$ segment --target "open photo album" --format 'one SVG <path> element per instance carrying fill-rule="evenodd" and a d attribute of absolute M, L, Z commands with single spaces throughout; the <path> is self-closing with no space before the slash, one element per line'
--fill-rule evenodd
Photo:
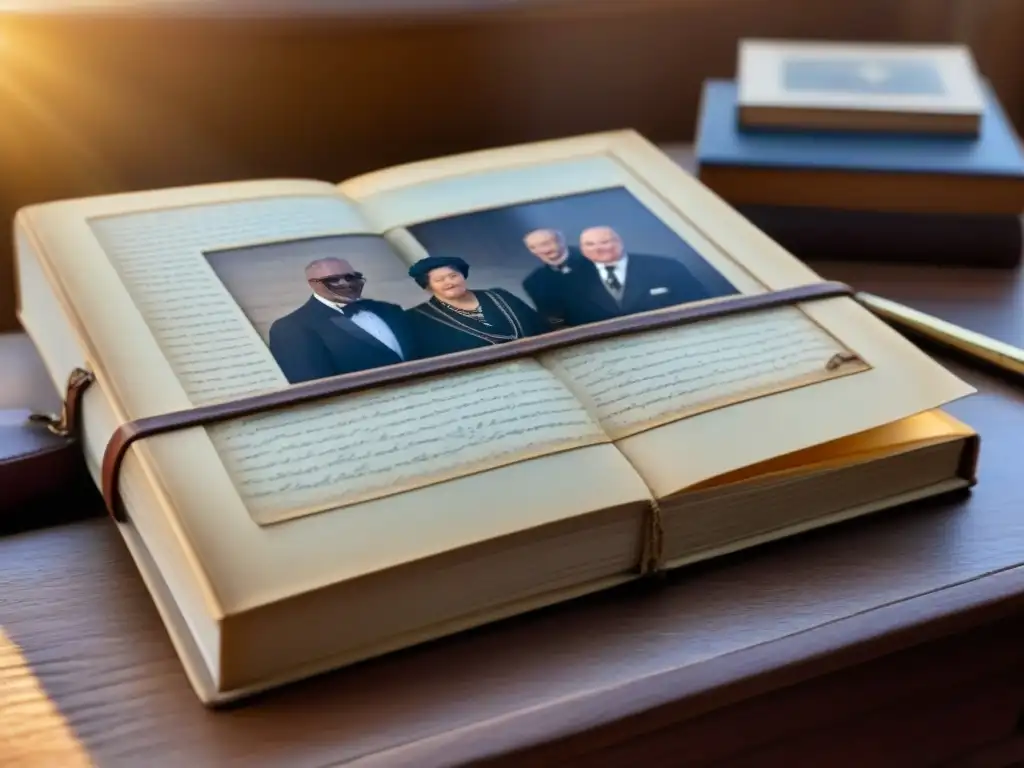
<path fill-rule="evenodd" d="M 83 379 L 74 425 L 93 476 L 153 598 L 200 701 L 211 705 L 634 579 L 974 483 L 979 440 L 973 430 L 939 408 L 974 391 L 860 305 L 849 287 L 823 281 L 634 131 L 618 131 L 470 153 L 394 167 L 342 182 L 278 179 L 223 183 L 50 202 L 21 209 L 15 223 L 20 318 L 58 388 Z"/>

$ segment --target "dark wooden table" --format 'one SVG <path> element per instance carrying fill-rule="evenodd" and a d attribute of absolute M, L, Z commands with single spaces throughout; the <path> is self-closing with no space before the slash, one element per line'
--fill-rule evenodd
<path fill-rule="evenodd" d="M 114 528 L 102 517 L 0 539 L 0 765 L 213 766 L 439 765 L 489 760 L 506 765 L 762 765 L 840 767 L 944 765 L 1005 766 L 1024 759 L 1024 430 L 1024 389 L 950 362 L 951 367 L 980 388 L 980 393 L 949 408 L 983 435 L 979 483 L 969 495 L 890 511 L 685 570 L 654 590 L 630 587 L 504 622 L 288 687 L 227 711 L 207 711 L 194 699 L 155 610 Z M 819 263 L 819 272 L 1020 345 L 1024 343 L 1024 274 Z"/>

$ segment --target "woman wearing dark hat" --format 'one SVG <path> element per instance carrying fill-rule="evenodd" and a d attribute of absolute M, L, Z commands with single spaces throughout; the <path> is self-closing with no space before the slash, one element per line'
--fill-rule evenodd
<path fill-rule="evenodd" d="M 420 357 L 429 357 L 494 345 L 547 332 L 552 329 L 539 314 L 523 301 L 504 289 L 498 288 L 471 291 L 465 286 L 470 266 L 461 258 L 432 256 L 420 260 L 410 267 L 409 274 L 418 284 L 432 294 L 429 300 L 408 310 Z"/>

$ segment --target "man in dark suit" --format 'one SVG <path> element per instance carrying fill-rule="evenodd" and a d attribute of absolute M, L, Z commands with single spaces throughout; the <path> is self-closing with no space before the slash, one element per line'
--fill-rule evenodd
<path fill-rule="evenodd" d="M 570 285 L 568 278 L 576 270 L 591 268 L 577 249 L 568 246 L 564 234 L 556 229 L 543 228 L 531 231 L 522 239 L 528 250 L 541 261 L 542 265 L 533 270 L 523 281 L 523 289 L 541 315 L 556 329 L 565 325 L 567 312 L 564 299 L 569 295 Z"/>
<path fill-rule="evenodd" d="M 397 304 L 361 298 L 366 278 L 343 259 L 325 258 L 310 263 L 304 272 L 312 294 L 307 302 L 292 312 L 274 321 L 269 332 L 269 347 L 290 384 L 385 366 L 414 358 L 414 352 L 405 311 Z"/>
<path fill-rule="evenodd" d="M 565 325 L 571 327 L 709 298 L 711 294 L 680 261 L 667 257 L 632 253 L 625 251 L 621 237 L 612 227 L 598 226 L 585 229 L 580 236 L 581 265 L 575 265 L 559 286 L 562 290 L 561 305 Z"/>

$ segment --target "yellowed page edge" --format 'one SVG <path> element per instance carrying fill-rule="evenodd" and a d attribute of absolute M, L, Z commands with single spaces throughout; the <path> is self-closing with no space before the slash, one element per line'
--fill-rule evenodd
<path fill-rule="evenodd" d="M 717 487 L 753 479 L 764 479 L 792 474 L 803 474 L 870 461 L 895 453 L 931 444 L 966 438 L 976 434 L 972 428 L 940 410 L 933 410 L 920 413 L 902 420 L 790 454 L 773 458 L 761 463 L 718 476 L 681 491 L 683 493 Z"/>

